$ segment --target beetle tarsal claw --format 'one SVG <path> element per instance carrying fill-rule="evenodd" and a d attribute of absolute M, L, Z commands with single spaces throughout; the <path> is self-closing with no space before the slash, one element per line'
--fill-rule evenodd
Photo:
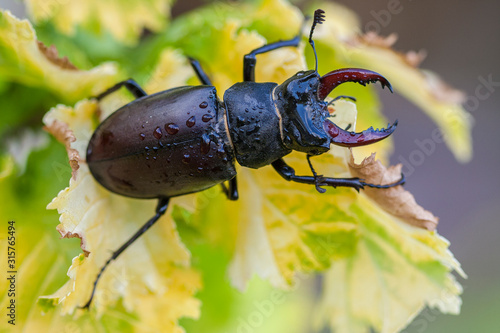
<path fill-rule="evenodd" d="M 320 78 L 320 84 L 318 90 L 318 97 L 323 100 L 327 97 L 329 93 L 339 85 L 346 82 L 356 82 L 364 86 L 370 83 L 380 82 L 383 88 L 387 87 L 392 93 L 393 90 L 391 85 L 388 80 L 381 75 L 375 72 L 363 69 L 353 68 L 345 68 L 329 72 Z"/>
<path fill-rule="evenodd" d="M 346 147 L 354 147 L 366 145 L 374 143 L 384 139 L 389 136 L 393 133 L 397 126 L 398 122 L 397 120 L 391 125 L 386 128 L 378 129 L 373 129 L 373 127 L 358 133 L 354 132 L 347 131 L 341 128 L 334 123 L 329 120 L 325 120 L 324 125 L 325 131 L 329 134 L 330 138 L 330 143 L 333 144 Z"/>

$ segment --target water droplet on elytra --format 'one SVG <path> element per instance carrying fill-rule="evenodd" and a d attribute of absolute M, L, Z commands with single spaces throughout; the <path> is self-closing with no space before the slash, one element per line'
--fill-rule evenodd
<path fill-rule="evenodd" d="M 142 141 L 143 140 L 145 139 L 145 134 L 144 133 L 140 133 L 139 135 Z"/>
<path fill-rule="evenodd" d="M 213 120 L 213 116 L 209 114 L 204 114 L 202 117 L 202 121 L 205 122 L 207 122 L 211 120 L 212 118 Z"/>
<path fill-rule="evenodd" d="M 189 118 L 186 122 L 186 126 L 191 127 L 193 127 L 194 126 L 196 121 L 195 116 L 193 116 Z"/>
<path fill-rule="evenodd" d="M 153 133 L 153 134 L 155 137 L 155 138 L 159 140 L 163 135 L 160 127 L 156 127 L 156 128 Z"/>
<path fill-rule="evenodd" d="M 209 104 L 205 101 L 201 103 L 200 103 L 199 107 L 202 108 L 206 108 L 208 105 Z"/>
<path fill-rule="evenodd" d="M 184 154 L 183 157 L 182 162 L 186 164 L 188 164 L 190 161 L 190 155 L 188 154 Z"/>
<path fill-rule="evenodd" d="M 165 125 L 165 129 L 167 133 L 171 135 L 175 135 L 179 130 L 179 126 L 174 123 L 169 123 Z"/>

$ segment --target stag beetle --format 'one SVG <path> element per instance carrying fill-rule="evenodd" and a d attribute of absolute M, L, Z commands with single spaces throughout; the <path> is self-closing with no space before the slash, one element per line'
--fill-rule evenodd
<path fill-rule="evenodd" d="M 295 38 L 265 45 L 244 56 L 243 82 L 235 84 L 225 91 L 222 101 L 218 99 L 216 90 L 198 62 L 190 57 L 190 62 L 197 76 L 203 85 L 179 87 L 149 95 L 132 79 L 121 82 L 96 97 L 99 100 L 122 87 L 127 89 L 137 98 L 113 113 L 97 127 L 88 145 L 86 160 L 93 176 L 102 186 L 115 193 L 133 198 L 158 199 L 156 214 L 108 259 L 96 277 L 90 299 L 82 308 L 88 308 L 92 301 L 99 278 L 109 263 L 116 258 L 139 237 L 145 232 L 166 212 L 169 198 L 200 191 L 220 183 L 229 200 L 238 200 L 235 160 L 243 167 L 259 168 L 270 164 L 285 180 L 314 185 L 320 193 L 326 190 L 320 186 L 351 187 L 359 191 L 365 186 L 377 188 L 390 188 L 404 183 L 404 176 L 396 183 L 385 185 L 369 184 L 358 178 L 333 178 L 316 175 L 309 157 L 327 152 L 332 144 L 349 147 L 371 144 L 387 137 L 396 129 L 397 121 L 386 129 L 378 130 L 369 129 L 359 133 L 348 132 L 329 120 L 328 103 L 324 100 L 334 88 L 345 82 L 356 82 L 364 85 L 377 81 L 392 91 L 390 83 L 380 74 L 368 70 L 352 68 L 335 70 L 322 76 L 317 73 L 318 60 L 312 36 L 315 26 L 324 22 L 324 11 L 317 9 L 315 13 L 309 36 L 309 42 L 314 52 L 316 64 L 315 70 L 300 71 L 281 84 L 255 82 L 256 55 L 286 47 L 297 47 L 301 39 L 301 32 Z M 313 176 L 299 176 L 282 158 L 294 150 L 306 153 Z M 224 184 L 225 180 L 230 182 L 228 188 Z"/>

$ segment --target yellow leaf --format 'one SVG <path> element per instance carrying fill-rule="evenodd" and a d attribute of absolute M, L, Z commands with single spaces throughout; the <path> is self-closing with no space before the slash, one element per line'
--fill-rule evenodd
<path fill-rule="evenodd" d="M 292 6 L 285 0 L 262 0 L 256 10 L 252 15 L 256 21 L 260 21 L 269 26 L 273 26 L 277 29 L 282 29 L 284 24 L 283 19 L 286 19 L 286 26 L 289 31 L 298 31 L 303 23 L 304 17 L 299 8 Z"/>
<path fill-rule="evenodd" d="M 350 257 L 336 260 L 329 271 L 325 275 L 321 304 L 316 319 L 318 325 L 327 325 L 339 333 L 368 333 L 373 328 L 380 333 L 392 333 L 401 331 L 426 305 L 437 308 L 444 313 L 458 314 L 461 306 L 460 294 L 463 289 L 450 272 L 454 270 L 466 277 L 458 263 L 448 249 L 449 244 L 445 239 L 433 232 L 408 226 L 383 211 L 364 195 L 360 195 L 356 203 L 351 208 L 357 216 L 360 237 L 354 254 Z"/>
<path fill-rule="evenodd" d="M 89 0 L 85 1 L 71 0 L 64 1 L 42 0 L 26 0 L 27 12 L 36 23 L 51 21 L 56 26 L 58 30 L 66 34 L 73 35 L 79 25 L 87 30 L 100 32 L 108 31 L 117 39 L 125 43 L 132 44 L 136 42 L 144 28 L 154 31 L 159 31 L 164 28 L 169 14 L 171 0 L 129 0 L 125 2 L 116 0 Z"/>
<path fill-rule="evenodd" d="M 86 146 L 94 128 L 94 119 L 99 111 L 97 103 L 83 100 L 73 108 L 61 106 L 52 109 L 43 119 L 48 129 L 64 140 L 76 165 L 69 187 L 62 191 L 49 205 L 48 209 L 57 209 L 61 216 L 58 230 L 63 237 L 77 237 L 81 239 L 83 253 L 73 259 L 73 263 L 68 272 L 70 279 L 58 292 L 45 298 L 52 298 L 61 305 L 63 313 L 73 313 L 76 308 L 85 304 L 90 296 L 93 283 L 99 270 L 114 251 L 120 246 L 150 218 L 154 215 L 155 201 L 130 199 L 110 193 L 95 181 L 82 157 L 85 156 Z M 115 305 L 119 298 L 123 298 L 123 305 L 127 310 L 137 313 L 148 329 L 157 330 L 169 328 L 173 331 L 182 331 L 175 324 L 180 317 L 199 317 L 199 302 L 192 296 L 200 287 L 200 278 L 197 272 L 190 268 L 190 254 L 180 240 L 174 222 L 170 216 L 170 212 L 177 199 L 172 199 L 168 213 L 158 221 L 153 230 L 137 240 L 134 244 L 106 269 L 99 282 L 93 304 L 98 314 L 104 314 L 106 309 Z M 63 137 L 57 133 L 67 133 Z"/>
<path fill-rule="evenodd" d="M 213 57 L 214 61 L 206 65 L 206 70 L 219 92 L 221 98 L 224 91 L 237 82 L 241 82 L 243 78 L 243 60 L 244 56 L 253 50 L 267 43 L 266 40 L 255 31 L 239 30 L 241 23 L 234 20 L 228 20 L 223 26 L 217 37 L 217 45 L 213 50 Z M 257 82 L 275 82 L 280 83 L 298 71 L 306 68 L 305 61 L 302 48 L 284 48 L 257 56 L 257 63 L 255 76 Z"/>
<path fill-rule="evenodd" d="M 111 63 L 105 63 L 92 69 L 84 71 L 79 70 L 70 63 L 67 58 L 59 58 L 56 50 L 53 46 L 48 48 L 41 43 L 37 41 L 35 32 L 28 20 L 19 20 L 8 11 L 0 11 L 0 75 L 9 80 L 17 81 L 27 85 L 46 88 L 60 96 L 63 100 L 74 101 L 97 94 L 117 80 L 118 74 L 116 66 Z"/>
<path fill-rule="evenodd" d="M 179 51 L 171 49 L 164 49 L 160 55 L 160 58 L 154 69 L 150 78 L 145 86 L 145 91 L 151 94 L 180 86 L 185 85 L 189 78 L 195 75 L 194 71 L 187 61 L 187 58 L 181 55 Z"/>

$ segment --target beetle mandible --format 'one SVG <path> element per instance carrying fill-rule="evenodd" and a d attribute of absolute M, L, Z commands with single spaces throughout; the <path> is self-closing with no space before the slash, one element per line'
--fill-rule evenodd
<path fill-rule="evenodd" d="M 324 100 L 335 87 L 346 82 L 356 82 L 363 85 L 377 81 L 392 90 L 390 83 L 380 74 L 368 70 L 352 68 L 334 70 L 322 76 L 318 75 L 318 60 L 312 36 L 316 25 L 324 22 L 324 11 L 318 8 L 315 12 L 309 36 L 309 42 L 314 52 L 316 64 L 315 70 L 300 71 L 281 84 L 273 83 L 257 83 L 254 78 L 257 55 L 285 47 L 297 47 L 301 39 L 301 32 L 295 38 L 265 45 L 245 55 L 243 81 L 235 84 L 225 91 L 222 101 L 218 99 L 216 90 L 196 60 L 190 58 L 191 65 L 203 85 L 179 87 L 149 95 L 132 79 L 121 82 L 96 97 L 99 100 L 122 87 L 127 88 L 136 99 L 114 112 L 98 126 L 88 144 L 86 160 L 93 176 L 102 186 L 115 193 L 134 198 L 159 199 L 155 215 L 108 259 L 96 277 L 90 298 L 83 308 L 88 308 L 92 301 L 98 281 L 107 266 L 158 220 L 167 210 L 169 198 L 199 191 L 220 184 L 229 200 L 238 200 L 235 161 L 244 167 L 259 168 L 270 164 L 285 180 L 314 185 L 319 192 L 326 192 L 322 186 L 351 187 L 358 191 L 366 186 L 377 188 L 390 188 L 404 183 L 404 176 L 396 183 L 385 185 L 369 184 L 358 178 L 335 178 L 316 175 L 309 157 L 327 152 L 332 144 L 349 147 L 371 144 L 387 137 L 396 129 L 397 122 L 385 129 L 377 130 L 369 129 L 359 133 L 350 132 L 339 127 L 328 119 L 328 103 Z M 282 158 L 294 150 L 305 153 L 313 176 L 299 176 Z M 354 98 L 347 96 L 339 96 L 338 98 Z M 223 184 L 229 180 L 228 188 Z"/>

